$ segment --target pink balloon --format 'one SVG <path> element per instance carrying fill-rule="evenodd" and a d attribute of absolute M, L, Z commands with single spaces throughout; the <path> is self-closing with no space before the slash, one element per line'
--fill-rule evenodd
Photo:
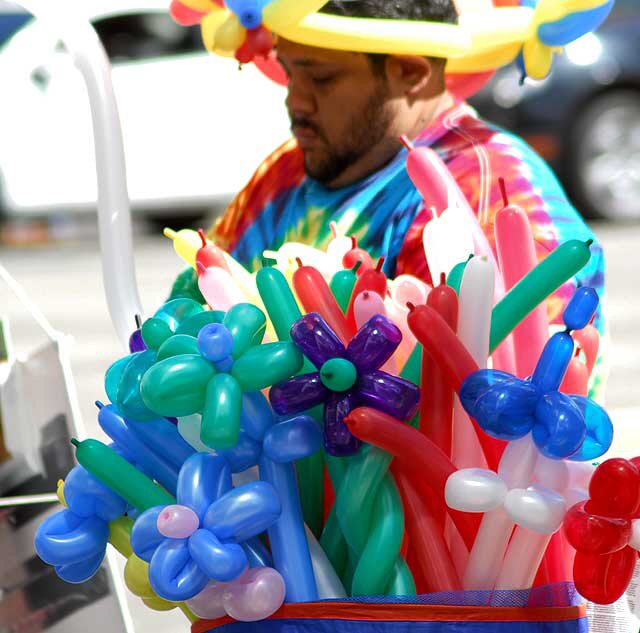
<path fill-rule="evenodd" d="M 190 536 L 199 528 L 199 519 L 196 513 L 192 509 L 182 505 L 176 504 L 166 506 L 158 516 L 157 521 L 157 527 L 159 532 L 166 537 L 182 539 Z"/>
<path fill-rule="evenodd" d="M 354 303 L 354 318 L 358 329 L 372 317 L 377 314 L 386 316 L 386 309 L 383 298 L 375 292 L 365 290 L 356 296 Z"/>
<path fill-rule="evenodd" d="M 214 619 L 222 617 L 227 614 L 223 605 L 223 596 L 228 587 L 229 583 L 210 581 L 202 591 L 190 599 L 185 602 L 192 612 L 199 617 L 205 619 Z"/>
<path fill-rule="evenodd" d="M 203 270 L 200 266 L 199 268 L 198 287 L 210 307 L 215 310 L 227 311 L 235 304 L 246 302 L 246 298 L 231 275 L 225 270 L 216 266 L 211 266 Z"/>
<path fill-rule="evenodd" d="M 264 619 L 270 616 L 282 605 L 285 595 L 285 584 L 283 578 L 275 569 L 268 567 L 256 567 L 248 570 L 238 579 L 231 583 L 228 583 L 223 596 L 223 604 L 228 615 L 239 621 L 255 621 Z"/>

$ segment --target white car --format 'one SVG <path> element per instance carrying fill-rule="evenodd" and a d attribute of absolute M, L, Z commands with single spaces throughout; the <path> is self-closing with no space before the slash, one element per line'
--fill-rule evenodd
<path fill-rule="evenodd" d="M 240 69 L 237 61 L 208 54 L 202 44 L 198 27 L 187 28 L 174 23 L 168 13 L 169 2 L 129 3 L 119 0 L 110 0 L 102 9 L 86 9 L 111 61 L 113 82 L 122 124 L 125 149 L 128 188 L 133 212 L 142 211 L 152 216 L 198 216 L 202 211 L 220 209 L 246 182 L 266 155 L 290 136 L 284 89 L 263 76 L 251 63 Z M 84 82 L 62 42 L 43 23 L 34 19 L 0 48 L 0 213 L 10 215 L 38 215 L 95 209 L 97 192 L 91 116 Z"/>

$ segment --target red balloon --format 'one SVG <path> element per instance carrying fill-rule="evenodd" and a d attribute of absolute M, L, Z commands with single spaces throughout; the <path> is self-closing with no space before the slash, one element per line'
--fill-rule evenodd
<path fill-rule="evenodd" d="M 352 244 L 352 248 L 343 256 L 342 263 L 343 268 L 349 269 L 353 269 L 356 263 L 360 262 L 360 265 L 356 272 L 358 276 L 365 270 L 373 267 L 373 261 L 368 252 L 363 249 L 357 247 L 357 240 L 354 234 L 351 236 Z"/>
<path fill-rule="evenodd" d="M 381 296 L 384 299 L 387 293 L 387 277 L 381 270 L 385 257 L 381 257 L 378 261 L 376 268 L 367 268 L 359 275 L 353 288 L 346 314 L 347 323 L 352 334 L 356 332 L 356 325 L 354 311 L 355 298 L 361 293 L 365 291 L 374 292 Z"/>
<path fill-rule="evenodd" d="M 246 41 L 254 55 L 264 56 L 268 55 L 273 48 L 274 44 L 274 40 L 272 34 L 263 26 L 256 28 L 247 30 Z"/>
<path fill-rule="evenodd" d="M 453 399 L 453 391 L 438 364 L 427 351 L 423 349 L 421 369 L 421 378 L 420 429 L 423 434 L 437 445 L 447 456 L 451 456 Z M 458 309 L 458 299 L 455 290 L 442 279 L 440 284 L 430 291 L 427 300 L 427 304 L 434 308 L 454 331 L 457 325 Z"/>
<path fill-rule="evenodd" d="M 579 593 L 586 599 L 599 604 L 610 604 L 620 598 L 628 586 L 631 580 L 637 559 L 637 552 L 628 546 L 616 552 L 605 555 L 586 554 L 579 552 L 575 556 L 573 572 L 575 585 Z"/>
<path fill-rule="evenodd" d="M 314 267 L 300 265 L 293 275 L 293 286 L 300 301 L 307 312 L 318 312 L 341 340 L 343 344 L 347 345 L 355 331 L 351 332 L 348 326 L 342 311 L 322 274 Z"/>
<path fill-rule="evenodd" d="M 608 517 L 590 513 L 586 508 L 589 502 L 583 501 L 572 506 L 568 511 L 564 520 L 564 532 L 570 544 L 579 552 L 586 554 L 608 554 L 620 550 L 628 545 L 632 528 L 630 519 Z"/>
<path fill-rule="evenodd" d="M 622 458 L 612 458 L 600 464 L 595 470 L 590 481 L 589 487 L 590 501 L 587 507 L 587 511 L 605 516 L 617 518 L 623 517 L 628 518 L 635 514 L 640 504 L 640 472 L 633 462 Z"/>
<path fill-rule="evenodd" d="M 478 370 L 478 366 L 454 331 L 436 310 L 429 305 L 419 306 L 411 306 L 408 318 L 408 325 L 418 340 L 440 368 L 443 376 L 453 390 L 459 392 L 462 382 L 472 373 Z M 482 430 L 474 419 L 470 418 L 472 422 L 490 469 L 497 472 L 498 464 L 506 443 L 490 437 Z"/>
<path fill-rule="evenodd" d="M 192 26 L 200 23 L 202 19 L 206 14 L 206 12 L 197 11 L 183 4 L 178 0 L 172 0 L 169 9 L 170 14 L 174 21 L 183 26 Z"/>
<path fill-rule="evenodd" d="M 258 69 L 268 78 L 280 85 L 284 86 L 288 86 L 288 78 L 286 72 L 277 59 L 277 56 L 274 50 L 271 50 L 268 55 L 264 56 L 259 55 L 253 58 L 253 62 Z"/>
<path fill-rule="evenodd" d="M 417 430 L 382 412 L 366 407 L 357 407 L 344 418 L 349 430 L 358 438 L 382 448 L 397 457 L 403 467 L 411 471 L 414 484 L 419 488 L 426 484 L 437 496 L 438 502 L 444 504 L 444 489 L 448 477 L 457 470 L 448 457 L 432 442 L 425 437 Z M 481 516 L 448 509 L 449 514 L 466 544 L 470 549 L 475 538 Z"/>
<path fill-rule="evenodd" d="M 214 244 L 208 242 L 203 229 L 198 229 L 198 233 L 202 240 L 202 247 L 197 250 L 196 257 L 196 261 L 198 273 L 199 275 L 205 269 L 214 266 L 218 267 L 230 272 L 222 250 Z"/>
<path fill-rule="evenodd" d="M 415 580 L 418 593 L 463 589 L 434 511 L 413 484 L 413 479 L 403 468 L 395 468 L 394 473 L 402 498 L 405 514 L 406 527 L 409 535 L 411 568 Z"/>

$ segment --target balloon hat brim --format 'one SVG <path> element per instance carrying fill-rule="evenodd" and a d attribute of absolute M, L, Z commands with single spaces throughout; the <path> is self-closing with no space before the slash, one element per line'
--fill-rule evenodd
<path fill-rule="evenodd" d="M 613 0 L 520 0 L 524 6 L 502 6 L 461 14 L 458 24 L 419 21 L 346 17 L 316 12 L 327 2 L 322 0 L 227 0 L 226 4 L 221 0 L 173 0 L 171 11 L 174 18 L 182 24 L 200 23 L 204 45 L 211 52 L 250 62 L 256 54 L 267 56 L 262 37 L 262 50 L 251 50 L 251 42 L 257 33 L 280 36 L 297 43 L 316 47 L 359 52 L 432 56 L 447 58 L 447 75 L 489 74 L 496 69 L 517 60 L 524 75 L 537 79 L 543 79 L 550 71 L 554 54 L 571 42 L 598 27 L 605 19 L 613 6 Z M 500 0 L 501 5 L 512 0 Z"/>

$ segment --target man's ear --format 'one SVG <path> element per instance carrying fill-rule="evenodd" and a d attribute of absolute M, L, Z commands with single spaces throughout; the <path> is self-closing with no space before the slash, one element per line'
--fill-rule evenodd
<path fill-rule="evenodd" d="M 403 95 L 409 98 L 414 98 L 424 94 L 433 76 L 433 66 L 431 61 L 425 57 L 410 55 L 390 55 L 386 61 L 386 69 L 388 81 L 395 90 L 397 95 Z"/>

